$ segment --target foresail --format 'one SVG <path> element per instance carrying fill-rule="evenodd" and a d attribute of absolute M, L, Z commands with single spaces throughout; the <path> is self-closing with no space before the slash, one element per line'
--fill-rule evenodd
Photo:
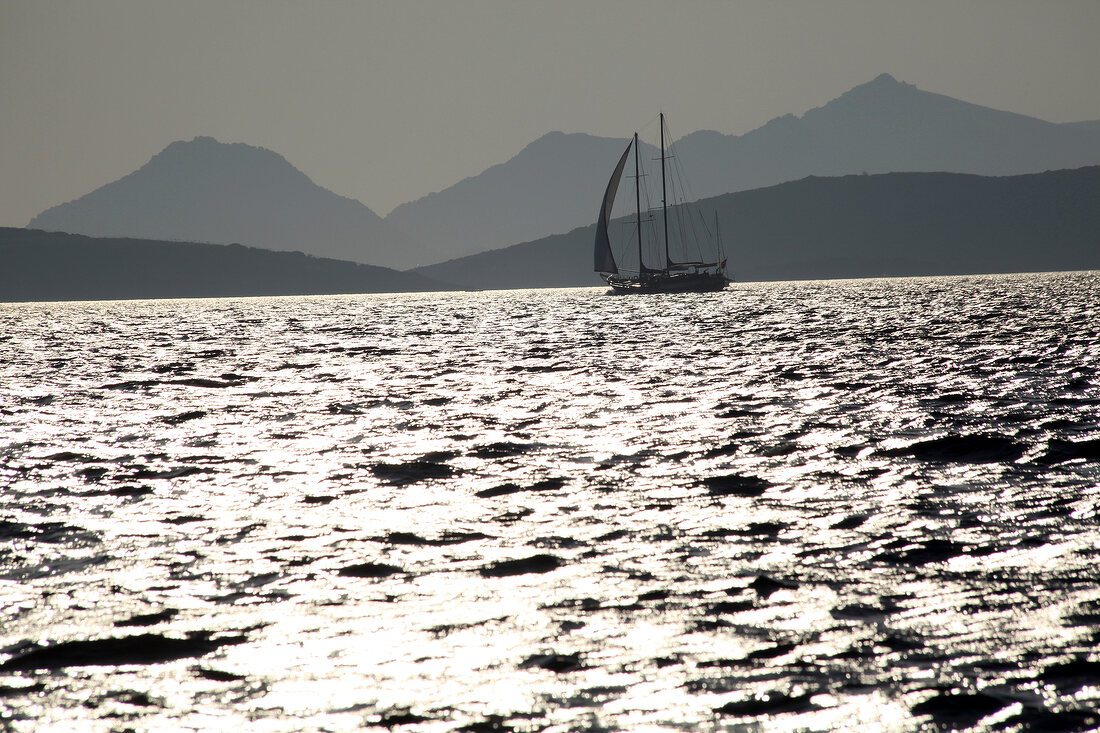
<path fill-rule="evenodd" d="M 621 176 L 633 142 L 631 142 L 627 147 L 616 167 L 605 192 L 596 229 L 594 253 L 594 271 L 599 272 L 616 273 L 618 270 L 610 244 L 608 229 L 611 213 Z"/>

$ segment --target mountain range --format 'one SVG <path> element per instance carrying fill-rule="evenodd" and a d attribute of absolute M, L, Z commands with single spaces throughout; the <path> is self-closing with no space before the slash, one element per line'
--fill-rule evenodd
<path fill-rule="evenodd" d="M 999 176 L 1100 164 L 1100 126 L 1093 122 L 1056 124 L 1017 114 L 995 110 L 922 90 L 884 74 L 799 117 L 787 114 L 741 136 L 699 130 L 676 141 L 675 152 L 697 198 L 769 186 L 810 176 L 834 176 L 862 172 L 944 171 Z M 511 160 L 443 191 L 399 207 L 386 218 L 433 252 L 490 249 L 565 231 L 595 221 L 604 185 L 627 140 L 552 133 L 535 142 Z M 642 157 L 656 157 L 656 148 L 642 146 Z"/>
<path fill-rule="evenodd" d="M 721 219 L 731 275 L 742 281 L 1058 270 L 1100 269 L 1100 166 L 1005 177 L 942 173 L 903 173 L 817 177 L 704 199 L 697 204 L 707 219 L 716 213 Z M 26 229 L 0 228 L 0 301 L 243 296 L 600 285 L 601 280 L 591 271 L 594 224 L 566 233 L 405 272 L 306 255 L 230 245 L 91 237 Z M 611 228 L 621 231 L 622 217 Z"/>
<path fill-rule="evenodd" d="M 275 152 L 238 143 L 229 145 L 204 137 L 173 143 L 137 171 L 80 198 L 44 211 L 30 222 L 30 227 L 100 236 L 122 236 L 244 244 L 404 269 L 430 264 L 567 231 L 593 221 L 609 173 L 628 140 L 621 139 L 552 132 L 530 144 L 509 160 L 441 191 L 399 206 L 383 219 L 361 203 L 321 188 Z M 692 133 L 678 141 L 674 151 L 698 198 L 753 189 L 806 177 L 898 171 L 945 171 L 991 175 L 1006 175 L 1100 164 L 1100 124 L 1092 121 L 1059 125 L 926 92 L 884 74 L 799 117 L 788 114 L 739 137 L 706 130 Z"/>

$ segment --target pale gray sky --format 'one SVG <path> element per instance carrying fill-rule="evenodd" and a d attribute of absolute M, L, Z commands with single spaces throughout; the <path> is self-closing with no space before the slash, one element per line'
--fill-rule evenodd
<path fill-rule="evenodd" d="M 379 213 L 507 160 L 535 138 L 553 130 L 625 137 L 664 108 L 680 136 L 702 127 L 740 135 L 783 113 L 800 114 L 885 71 L 922 89 L 1055 122 L 1100 119 L 1100 0 L 740 1 L 729 2 L 557 0 L 338 2 L 87 0 L 0 0 L 0 226 L 24 226 L 40 210 L 82 195 L 135 169 L 172 141 L 203 135 L 275 149 L 322 186 L 360 200 Z"/>

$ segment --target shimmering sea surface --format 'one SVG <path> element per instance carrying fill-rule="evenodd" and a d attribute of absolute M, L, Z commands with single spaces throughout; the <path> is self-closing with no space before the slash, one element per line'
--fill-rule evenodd
<path fill-rule="evenodd" d="M 721 294 L 612 297 L 597 289 L 368 296 L 0 305 L 0 729 L 11 731 L 236 730 L 278 731 L 867 730 L 1090 730 L 1100 720 L 1100 273 L 731 285 Z"/>

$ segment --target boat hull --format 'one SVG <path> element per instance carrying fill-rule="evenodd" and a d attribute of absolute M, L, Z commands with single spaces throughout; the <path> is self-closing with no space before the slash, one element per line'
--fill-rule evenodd
<path fill-rule="evenodd" d="M 710 292 L 723 290 L 730 281 L 723 273 L 691 273 L 667 274 L 663 273 L 637 279 L 608 276 L 607 281 L 615 294 L 669 293 L 692 292 Z"/>

